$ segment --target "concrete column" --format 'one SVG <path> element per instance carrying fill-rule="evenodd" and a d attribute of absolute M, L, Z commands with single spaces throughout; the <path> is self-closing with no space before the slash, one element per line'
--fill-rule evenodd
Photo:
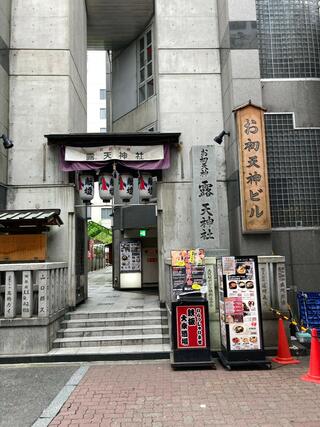
<path fill-rule="evenodd" d="M 241 229 L 241 217 L 239 187 L 239 170 L 237 132 L 233 108 L 245 104 L 251 99 L 252 103 L 262 106 L 262 99 L 260 77 L 259 56 L 256 31 L 256 9 L 255 0 L 244 0 L 240 2 L 233 0 L 217 0 L 218 6 L 219 28 L 219 35 L 221 50 L 222 93 L 224 129 L 231 133 L 230 137 L 225 137 L 223 144 L 226 152 L 226 160 L 228 199 L 228 210 L 230 230 L 230 239 L 231 253 L 239 255 L 250 254 L 265 255 L 272 254 L 271 235 L 265 234 L 243 235 Z"/>
<path fill-rule="evenodd" d="M 155 0 L 155 24 L 158 85 L 158 116 L 159 130 L 163 132 L 181 132 L 181 150 L 171 149 L 171 169 L 164 172 L 162 182 L 159 186 L 159 206 L 161 213 L 157 219 L 161 230 L 159 246 L 159 259 L 161 286 L 166 286 L 164 282 L 164 259 L 170 256 L 170 250 L 191 247 L 195 244 L 192 231 L 192 173 L 190 165 L 190 147 L 214 144 L 213 139 L 223 129 L 223 119 L 221 89 L 221 78 L 216 0 L 204 0 L 197 2 L 178 0 L 167 1 L 163 0 Z M 218 145 L 215 150 L 215 173 L 217 182 L 223 182 L 225 178 L 224 149 Z M 219 222 L 228 233 L 228 218 L 225 212 L 219 212 Z M 217 197 L 226 200 L 226 185 L 219 185 Z M 228 247 L 224 247 L 228 253 Z"/>
<path fill-rule="evenodd" d="M 59 150 L 54 147 L 48 147 L 44 134 L 82 132 L 86 132 L 86 50 L 87 46 L 86 31 L 87 26 L 85 0 L 57 0 L 53 2 L 40 0 L 12 0 L 10 59 L 10 101 L 9 131 L 15 145 L 13 149 L 9 150 L 9 164 L 8 181 L 11 187 L 8 191 L 8 209 L 61 208 L 61 216 L 64 223 L 64 227 L 53 229 L 50 233 L 48 252 L 48 261 L 71 261 L 69 252 L 68 213 L 74 212 L 75 189 L 68 181 L 68 174 L 61 172 L 59 166 Z M 70 264 L 70 274 L 74 277 L 74 265 Z M 76 298 L 70 298 L 71 305 Z"/>
<path fill-rule="evenodd" d="M 0 3 L 0 136 L 3 134 L 9 135 L 8 115 L 9 113 L 9 56 L 10 34 L 11 4 L 11 0 L 2 0 Z M 2 142 L 0 139 L 0 209 L 6 209 L 6 195 L 7 173 L 7 160 L 8 150 L 4 149 Z"/>

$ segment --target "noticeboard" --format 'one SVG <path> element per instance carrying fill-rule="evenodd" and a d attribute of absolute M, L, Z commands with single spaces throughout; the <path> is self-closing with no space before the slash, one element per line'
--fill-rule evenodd
<path fill-rule="evenodd" d="M 125 240 L 120 242 L 120 272 L 122 273 L 137 272 L 141 272 L 141 242 L 138 240 Z"/>

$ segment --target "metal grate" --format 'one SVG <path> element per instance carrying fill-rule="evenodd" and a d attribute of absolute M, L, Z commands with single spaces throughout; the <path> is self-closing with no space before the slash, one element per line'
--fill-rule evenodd
<path fill-rule="evenodd" d="M 272 225 L 274 227 L 320 226 L 320 129 L 294 129 L 293 114 L 265 114 L 267 149 Z"/>
<path fill-rule="evenodd" d="M 320 77 L 320 27 L 319 4 L 318 0 L 256 0 L 257 20 L 258 38 L 260 54 L 260 65 L 262 78 L 303 78 Z"/>

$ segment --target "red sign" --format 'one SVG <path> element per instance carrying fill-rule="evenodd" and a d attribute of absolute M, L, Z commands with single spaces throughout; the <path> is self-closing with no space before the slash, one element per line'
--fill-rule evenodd
<path fill-rule="evenodd" d="M 177 306 L 176 309 L 177 333 L 177 348 L 181 349 L 196 348 L 206 348 L 206 330 L 205 313 L 204 306 Z"/>

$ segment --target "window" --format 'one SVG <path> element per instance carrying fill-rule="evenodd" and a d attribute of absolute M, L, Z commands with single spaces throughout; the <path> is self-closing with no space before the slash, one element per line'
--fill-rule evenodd
<path fill-rule="evenodd" d="M 106 108 L 100 108 L 100 119 L 106 119 Z"/>
<path fill-rule="evenodd" d="M 101 219 L 108 219 L 112 217 L 112 208 L 101 208 Z"/>
<path fill-rule="evenodd" d="M 320 226 L 320 130 L 309 128 L 294 129 L 293 115 L 285 113 L 277 114 L 270 113 L 265 115 L 269 183 L 272 222 L 272 227 Z"/>
<path fill-rule="evenodd" d="M 320 27 L 319 4 L 319 0 L 256 0 L 258 36 L 260 55 L 260 65 L 262 78 L 316 78 L 320 77 L 320 64 L 319 60 L 320 50 Z"/>
<path fill-rule="evenodd" d="M 100 100 L 105 100 L 106 98 L 106 89 L 100 89 Z"/>
<path fill-rule="evenodd" d="M 139 66 L 138 75 L 139 80 L 138 91 L 138 96 L 139 104 L 143 102 L 149 98 L 154 95 L 154 89 L 153 66 L 153 51 L 152 30 L 150 29 L 139 39 L 138 46 L 139 51 L 138 54 L 138 68 Z"/>
<path fill-rule="evenodd" d="M 100 128 L 100 133 L 105 133 L 107 131 L 105 127 L 104 128 Z"/>

